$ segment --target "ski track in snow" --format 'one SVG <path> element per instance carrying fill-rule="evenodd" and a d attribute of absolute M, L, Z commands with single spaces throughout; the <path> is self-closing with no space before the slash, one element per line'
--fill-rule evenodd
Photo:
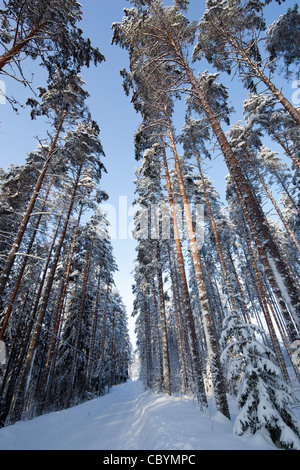
<path fill-rule="evenodd" d="M 214 410 L 212 404 L 206 413 L 201 413 L 193 398 L 189 397 L 170 396 L 163 394 L 156 394 L 145 389 L 140 381 L 128 381 L 127 383 L 113 387 L 108 394 L 69 409 L 44 415 L 28 421 L 23 421 L 7 427 L 0 429 L 0 450 L 188 450 L 276 450 L 275 446 L 262 434 L 258 433 L 254 436 L 250 435 L 239 437 L 233 433 L 234 420 L 230 421 Z"/>

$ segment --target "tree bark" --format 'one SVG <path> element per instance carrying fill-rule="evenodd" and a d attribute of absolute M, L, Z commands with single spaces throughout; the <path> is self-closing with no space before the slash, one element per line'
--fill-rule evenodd
<path fill-rule="evenodd" d="M 0 71 L 12 60 L 17 56 L 28 43 L 29 42 L 34 39 L 39 32 L 44 28 L 47 23 L 43 22 L 33 28 L 27 35 L 27 36 L 18 43 L 14 42 L 13 46 L 6 52 L 1 56 L 0 57 Z"/>
<path fill-rule="evenodd" d="M 255 274 L 256 279 L 257 281 L 258 289 L 260 293 L 261 304 L 264 315 L 271 339 L 279 365 L 280 369 L 285 380 L 290 384 L 290 379 L 287 370 L 281 351 L 280 347 L 273 324 L 270 315 L 264 287 L 255 259 L 246 225 L 244 222 L 244 227 L 246 238 L 247 244 Z"/>
<path fill-rule="evenodd" d="M 42 169 L 33 192 L 20 226 L 11 249 L 4 267 L 0 276 L 0 296 L 2 296 L 5 288 L 8 281 L 11 270 L 18 250 L 22 241 L 27 225 L 40 190 L 47 170 L 50 162 L 57 143 L 58 138 L 60 133 L 66 116 L 66 112 L 64 112 L 61 120 L 58 127 Z"/>
<path fill-rule="evenodd" d="M 188 288 L 181 245 L 179 232 L 177 222 L 175 208 L 171 183 L 166 155 L 164 145 L 162 149 L 165 173 L 169 198 L 174 234 L 176 250 L 178 259 L 178 263 L 183 292 L 185 313 L 190 336 L 192 360 L 192 367 L 194 374 L 193 381 L 195 385 L 198 402 L 201 409 L 204 410 L 207 406 L 207 400 L 204 383 L 203 373 L 200 360 L 196 334 L 193 316 L 190 304 Z"/>
<path fill-rule="evenodd" d="M 190 209 L 179 159 L 174 138 L 170 120 L 167 109 L 165 109 L 165 114 L 176 170 L 180 188 L 189 236 L 192 257 L 193 261 L 202 313 L 203 322 L 208 351 L 208 355 L 212 379 L 217 407 L 220 412 L 230 419 L 230 414 L 227 400 L 225 383 L 220 357 L 220 352 L 215 327 L 210 309 L 209 301 L 206 289 L 203 271 L 199 255 L 197 242 L 192 220 Z"/>
<path fill-rule="evenodd" d="M 63 307 L 67 290 L 70 273 L 73 259 L 73 255 L 75 247 L 83 206 L 81 205 L 73 238 L 69 255 L 68 262 L 62 285 L 57 308 L 56 313 L 54 324 L 52 330 L 52 334 L 50 338 L 46 360 L 42 374 L 40 398 L 40 405 L 43 410 L 46 403 L 47 395 L 47 391 L 49 388 L 49 380 L 51 371 L 53 356 L 55 345 L 57 341 L 57 334 L 58 334 L 62 316 Z"/>
<path fill-rule="evenodd" d="M 170 367 L 169 350 L 168 343 L 167 326 L 166 317 L 164 296 L 163 287 L 163 282 L 161 268 L 158 268 L 157 273 L 160 304 L 160 310 L 162 333 L 163 355 L 164 362 L 163 360 L 164 366 L 164 385 L 166 393 L 170 395 L 172 394 L 171 375 Z M 157 241 L 156 246 L 156 254 L 159 265 L 161 266 L 161 262 L 160 251 L 159 243 Z"/>
<path fill-rule="evenodd" d="M 79 315 L 79 321 L 76 328 L 76 337 L 73 352 L 72 360 L 71 369 L 69 377 L 69 383 L 68 388 L 66 394 L 66 398 L 65 405 L 68 409 L 70 406 L 71 400 L 74 384 L 76 377 L 76 371 L 77 351 L 78 351 L 82 325 L 87 290 L 88 278 L 89 280 L 91 262 L 94 245 L 94 239 L 92 239 L 87 255 L 86 264 L 85 268 L 84 273 L 83 285 L 81 293 L 81 301 Z"/>
<path fill-rule="evenodd" d="M 9 320 L 18 292 L 27 263 L 32 249 L 35 238 L 42 216 L 43 211 L 45 207 L 48 196 L 52 185 L 53 179 L 52 179 L 43 202 L 38 219 L 35 225 L 34 231 L 26 251 L 26 255 L 22 264 L 13 292 L 11 296 L 9 304 L 1 327 L 0 334 L 0 340 L 2 340 L 6 330 L 7 324 Z"/>
<path fill-rule="evenodd" d="M 293 318 L 298 330 L 300 329 L 300 299 L 299 290 L 291 276 L 289 271 L 275 242 L 267 224 L 265 222 L 264 214 L 260 206 L 257 202 L 241 170 L 237 160 L 225 135 L 214 113 L 206 99 L 197 81 L 188 65 L 181 55 L 182 65 L 191 84 L 209 121 L 223 153 L 225 161 L 233 181 L 241 196 L 244 202 L 244 207 L 254 224 L 259 237 L 263 243 L 265 251 L 275 279 L 277 280 L 278 286 Z"/>
<path fill-rule="evenodd" d="M 28 380 L 30 377 L 30 372 L 33 364 L 35 353 L 39 340 L 43 322 L 55 274 L 67 228 L 75 199 L 83 166 L 83 162 L 81 162 L 77 174 L 69 204 L 69 205 L 64 224 L 62 228 L 56 249 L 47 281 L 41 301 L 39 311 L 26 358 L 20 381 L 19 391 L 22 391 L 23 401 L 25 398 L 28 386 Z"/>

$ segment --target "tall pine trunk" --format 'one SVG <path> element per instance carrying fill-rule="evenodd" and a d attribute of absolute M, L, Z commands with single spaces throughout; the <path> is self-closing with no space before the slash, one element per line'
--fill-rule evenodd
<path fill-rule="evenodd" d="M 227 400 L 225 382 L 223 375 L 223 371 L 220 359 L 220 355 L 219 346 L 209 302 L 198 247 L 191 214 L 180 163 L 171 124 L 167 109 L 165 109 L 165 115 L 177 174 L 184 210 L 189 237 L 192 258 L 195 272 L 199 298 L 201 306 L 203 323 L 207 345 L 209 362 L 214 391 L 217 408 L 222 414 L 230 419 L 230 414 Z"/>
<path fill-rule="evenodd" d="M 186 318 L 191 346 L 192 365 L 193 375 L 193 383 L 195 384 L 197 397 L 200 408 L 203 410 L 207 407 L 207 399 L 205 389 L 203 373 L 199 352 L 197 339 L 192 311 L 190 303 L 189 294 L 185 270 L 182 250 L 176 216 L 173 194 L 169 172 L 167 159 L 164 146 L 162 146 L 162 151 L 166 181 L 170 204 L 171 214 L 173 226 L 175 243 L 178 261 L 179 270 L 183 293 L 184 307 L 184 313 Z"/>
<path fill-rule="evenodd" d="M 19 412 L 21 418 L 21 413 L 24 406 L 25 399 L 29 383 L 31 370 L 33 365 L 36 348 L 37 348 L 41 332 L 42 326 L 48 303 L 49 298 L 55 275 L 62 247 L 65 237 L 70 217 L 74 204 L 83 166 L 83 162 L 81 162 L 77 174 L 65 219 L 54 255 L 45 288 L 40 302 L 40 306 L 34 329 L 28 351 L 18 388 L 18 391 L 21 397 L 21 401 L 22 405 Z"/>
<path fill-rule="evenodd" d="M 182 380 L 182 387 L 184 395 L 188 392 L 188 386 L 189 386 L 187 370 L 188 360 L 188 355 L 186 349 L 186 344 L 182 326 L 181 321 L 181 312 L 179 306 L 179 294 L 177 291 L 177 285 L 174 273 L 174 269 L 171 256 L 170 247 L 168 243 L 167 245 L 168 255 L 170 275 L 171 279 L 171 283 L 173 296 L 173 306 L 174 310 L 175 320 L 177 339 L 179 354 L 181 368 Z"/>
<path fill-rule="evenodd" d="M 41 295 L 45 282 L 48 269 L 51 259 L 54 247 L 62 220 L 65 207 L 63 206 L 60 216 L 58 220 L 55 232 L 53 236 L 47 259 L 43 270 L 43 274 L 39 283 L 39 286 L 31 310 L 31 316 L 28 322 L 27 328 L 25 330 L 25 334 L 22 340 L 22 344 L 20 350 L 17 361 L 14 361 L 13 370 L 9 379 L 7 389 L 5 396 L 1 392 L 2 398 L 0 417 L 0 426 L 4 424 L 6 419 L 10 413 L 19 416 L 18 410 L 20 406 L 18 394 L 18 388 L 17 384 L 20 377 L 25 355 L 30 339 L 32 330 L 36 319 L 36 315 Z M 15 413 L 11 413 L 12 410 L 16 410 Z M 15 421 L 14 416 L 12 421 Z M 22 395 L 21 400 L 22 402 Z"/>
<path fill-rule="evenodd" d="M 90 269 L 94 244 L 94 239 L 92 239 L 91 244 L 87 253 L 86 264 L 85 268 L 84 273 L 83 285 L 81 293 L 81 300 L 80 309 L 78 313 L 79 318 L 78 323 L 76 327 L 76 335 L 72 358 L 71 369 L 69 377 L 69 382 L 66 394 L 65 406 L 68 408 L 70 406 L 76 375 L 76 369 L 77 353 L 79 349 L 79 344 L 81 336 L 81 332 L 83 320 L 87 290 L 88 281 L 90 273 Z"/>
<path fill-rule="evenodd" d="M 15 260 L 16 254 L 20 246 L 36 201 L 43 182 L 50 162 L 54 151 L 56 147 L 57 141 L 63 125 L 66 116 L 66 112 L 64 112 L 51 145 L 46 159 L 37 181 L 36 185 L 29 202 L 25 213 L 22 219 L 21 224 L 17 233 L 5 264 L 0 276 L 0 297 L 2 296 L 7 283 L 9 279 L 9 276 Z"/>
<path fill-rule="evenodd" d="M 63 306 L 65 301 L 70 273 L 72 264 L 73 258 L 81 216 L 82 214 L 83 206 L 81 205 L 73 238 L 70 249 L 66 270 L 62 284 L 52 330 L 52 334 L 50 338 L 44 369 L 42 372 L 42 377 L 40 389 L 40 404 L 42 411 L 46 404 L 47 392 L 51 386 L 50 377 L 53 373 L 51 375 L 51 370 L 54 366 L 53 362 L 53 358 L 55 350 L 55 345 L 58 339 L 57 337 L 62 319 Z"/>
<path fill-rule="evenodd" d="M 8 322 L 16 299 L 26 266 L 31 252 L 37 232 L 42 216 L 46 203 L 47 199 L 49 195 L 53 180 L 52 178 L 43 202 L 39 215 L 38 219 L 35 225 L 33 234 L 29 243 L 18 277 L 12 294 L 10 300 L 0 331 L 0 339 L 1 341 L 5 333 Z"/>
<path fill-rule="evenodd" d="M 38 33 L 42 31 L 45 26 L 46 26 L 47 22 L 43 22 L 34 27 L 23 39 L 19 42 L 14 41 L 13 46 L 2 55 L 0 57 L 0 70 L 1 70 L 8 64 L 17 57 L 20 52 L 27 46 L 28 42 L 32 41 L 37 35 Z"/>
<path fill-rule="evenodd" d="M 283 298 L 286 303 L 296 325 L 298 330 L 300 329 L 300 320 L 299 316 L 300 306 L 300 298 L 298 286 L 295 283 L 286 264 L 283 259 L 278 247 L 268 226 L 265 222 L 265 216 L 241 170 L 235 155 L 217 119 L 204 94 L 190 68 L 183 57 L 182 53 L 178 52 L 182 65 L 185 70 L 188 79 L 207 117 L 215 135 L 223 153 L 230 174 L 235 185 L 244 201 L 244 206 L 250 218 L 252 219 L 259 238 L 263 243 L 267 258 Z"/>

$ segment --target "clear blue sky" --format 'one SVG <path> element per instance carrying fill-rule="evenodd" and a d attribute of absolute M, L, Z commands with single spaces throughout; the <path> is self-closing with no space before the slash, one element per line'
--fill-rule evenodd
<path fill-rule="evenodd" d="M 90 37 L 94 46 L 97 45 L 107 60 L 99 66 L 83 70 L 82 75 L 91 96 L 88 102 L 93 118 L 97 121 L 101 131 L 100 137 L 107 157 L 104 162 L 109 174 L 103 177 L 103 189 L 107 191 L 110 197 L 109 203 L 115 208 L 117 219 L 119 215 L 119 197 L 130 208 L 134 195 L 134 186 L 132 182 L 135 177 L 135 168 L 140 164 L 134 160 L 133 135 L 141 119 L 134 111 L 129 98 L 125 96 L 119 71 L 124 67 L 128 68 L 128 58 L 127 53 L 111 43 L 112 32 L 111 28 L 112 22 L 121 21 L 123 16 L 123 8 L 131 6 L 126 0 L 81 0 L 84 14 L 81 26 L 86 37 Z M 18 116 L 13 111 L 8 103 L 0 106 L 0 139 L 1 145 L 0 166 L 6 168 L 11 163 L 24 163 L 26 153 L 36 148 L 35 136 L 45 137 L 46 130 L 40 119 L 31 122 L 28 109 L 21 110 Z M 113 240 L 114 252 L 119 269 L 115 279 L 127 309 L 128 315 L 131 315 L 133 298 L 131 290 L 132 280 L 131 274 L 135 257 L 135 242 L 128 237 L 124 239 L 119 238 L 119 226 L 117 226 L 117 238 Z M 242 102 L 248 93 L 240 87 L 233 86 L 230 92 L 230 100 L 238 113 L 233 118 L 232 123 L 241 118 Z M 209 170 L 209 175 L 221 192 L 224 188 L 224 168 L 222 157 L 218 157 L 217 164 Z M 5 79 L 7 92 L 24 102 L 32 93 L 11 79 Z M 282 13 L 295 4 L 293 0 L 287 0 L 281 7 L 273 2 L 268 9 L 270 22 L 274 21 Z M 191 0 L 189 17 L 196 20 L 202 16 L 205 1 Z M 32 84 L 33 89 L 40 85 L 45 85 L 45 76 L 36 66 L 31 68 L 35 73 Z M 179 117 L 183 125 L 184 115 Z M 128 217 L 127 222 L 132 222 L 132 217 Z M 27 68 L 30 62 L 26 62 Z M 197 63 L 193 66 L 197 69 Z M 223 76 L 219 78 L 223 81 Z"/>

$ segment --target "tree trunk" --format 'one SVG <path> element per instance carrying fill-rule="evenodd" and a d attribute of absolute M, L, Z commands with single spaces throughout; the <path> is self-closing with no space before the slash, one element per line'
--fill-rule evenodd
<path fill-rule="evenodd" d="M 83 206 L 81 205 L 73 238 L 69 255 L 68 262 L 66 270 L 63 281 L 56 312 L 56 316 L 52 330 L 52 334 L 50 338 L 48 350 L 45 364 L 44 369 L 42 374 L 41 387 L 40 407 L 44 408 L 47 394 L 47 390 L 49 389 L 49 380 L 52 364 L 54 350 L 61 321 L 63 308 L 64 303 L 67 290 L 70 273 L 73 259 L 73 255 L 76 243 L 79 226 L 82 213 Z"/>
<path fill-rule="evenodd" d="M 42 216 L 51 187 L 52 185 L 53 177 L 49 186 L 41 208 L 38 219 L 35 225 L 34 231 L 28 246 L 25 257 L 23 262 L 11 297 L 0 332 L 0 340 L 2 340 L 14 305 L 22 279 L 31 251 L 35 238 Z"/>
<path fill-rule="evenodd" d="M 145 336 L 145 343 L 146 365 L 146 386 L 150 389 L 152 389 L 152 364 L 151 343 L 151 330 L 150 317 L 147 300 L 145 297 L 144 302 L 144 314 Z"/>
<path fill-rule="evenodd" d="M 58 138 L 64 121 L 65 120 L 66 112 L 64 112 L 61 120 L 57 129 L 55 136 L 53 140 L 46 159 L 37 181 L 36 186 L 33 192 L 20 226 L 11 249 L 4 267 L 1 273 L 0 278 L 0 296 L 2 296 L 5 288 L 8 281 L 9 277 L 15 258 L 17 252 L 19 248 L 25 232 L 30 217 L 35 203 L 42 185 L 47 170 L 52 156 L 55 149 Z"/>
<path fill-rule="evenodd" d="M 224 37 L 238 53 L 242 61 L 254 72 L 255 76 L 261 80 L 274 95 L 296 122 L 300 125 L 300 114 L 298 111 L 288 100 L 282 93 L 253 61 L 245 51 L 243 47 L 235 40 L 233 36 L 229 34 L 226 30 L 222 29 L 222 33 Z"/>
<path fill-rule="evenodd" d="M 252 219 L 259 237 L 263 244 L 270 265 L 279 288 L 293 318 L 298 330 L 300 329 L 300 320 L 299 316 L 300 308 L 300 299 L 299 290 L 290 274 L 290 273 L 275 242 L 268 226 L 265 222 L 264 214 L 260 206 L 257 202 L 239 166 L 238 162 L 220 125 L 214 113 L 206 99 L 197 81 L 188 65 L 181 55 L 181 61 L 190 82 L 210 123 L 222 150 L 230 174 L 235 185 L 244 201 L 244 206 L 250 218 Z"/>
<path fill-rule="evenodd" d="M 108 283 L 107 287 L 106 296 L 106 301 L 103 318 L 102 331 L 101 341 L 100 343 L 101 351 L 99 369 L 99 393 L 100 395 L 101 391 L 103 383 L 103 376 L 102 378 L 104 359 L 106 343 L 106 327 L 108 310 L 109 296 L 111 287 Z"/>
<path fill-rule="evenodd" d="M 167 244 L 168 256 L 170 271 L 172 289 L 173 297 L 173 304 L 175 319 L 177 338 L 178 347 L 181 367 L 182 381 L 183 392 L 185 395 L 188 391 L 188 380 L 187 369 L 188 357 L 186 349 L 185 336 L 184 338 L 183 329 L 181 323 L 181 314 L 180 310 L 178 306 L 178 300 L 179 294 L 176 293 L 176 280 L 174 274 L 174 269 L 172 265 L 172 262 L 169 243 Z"/>
<path fill-rule="evenodd" d="M 36 314 L 41 294 L 45 281 L 53 250 L 56 240 L 63 215 L 65 207 L 63 206 L 56 228 L 49 251 L 46 263 L 43 270 L 43 273 L 33 306 L 31 310 L 31 317 L 29 320 L 25 335 L 22 342 L 23 343 L 21 348 L 15 369 L 17 372 L 12 375 L 9 380 L 8 391 L 3 399 L 3 405 L 1 405 L 1 419 L 3 423 L 10 412 L 12 407 L 16 409 L 16 416 L 20 416 L 18 410 L 20 408 L 18 386 L 16 386 L 17 382 L 19 379 L 24 357 L 30 338 L 31 332 L 33 328 L 33 325 L 36 319 Z M 21 391 L 20 403 L 23 400 Z M 13 400 L 14 400 L 14 404 L 12 405 Z"/>
<path fill-rule="evenodd" d="M 76 195 L 83 166 L 83 161 L 79 167 L 76 178 L 64 224 L 62 228 L 56 249 L 47 281 L 41 301 L 39 311 L 26 358 L 20 382 L 19 390 L 22 391 L 23 400 L 25 400 L 31 368 L 32 368 L 36 349 L 39 341 L 42 325 L 46 311 L 47 306 L 59 258 L 66 232 Z"/>
<path fill-rule="evenodd" d="M 195 234 L 186 191 L 178 155 L 170 121 L 167 109 L 165 109 L 165 115 L 173 153 L 177 175 L 179 181 L 180 191 L 183 203 L 186 220 L 189 236 L 190 245 L 196 278 L 202 313 L 203 322 L 208 351 L 208 355 L 215 395 L 216 402 L 218 410 L 230 419 L 229 409 L 225 389 L 226 389 L 220 359 L 220 354 L 219 347 L 209 303 L 205 283 L 201 262 L 199 255 L 197 242 Z"/>
<path fill-rule="evenodd" d="M 84 273 L 83 285 L 81 293 L 81 302 L 79 314 L 79 322 L 76 328 L 76 337 L 73 352 L 71 370 L 69 378 L 69 385 L 66 393 L 66 397 L 65 406 L 69 409 L 76 376 L 76 370 L 77 352 L 79 348 L 79 344 L 83 319 L 83 314 L 84 312 L 88 281 L 90 272 L 90 268 L 92 256 L 94 245 L 94 239 L 92 239 L 87 256 L 86 264 L 85 268 Z"/>
<path fill-rule="evenodd" d="M 163 287 L 163 282 L 161 268 L 158 268 L 157 273 L 160 304 L 160 310 L 162 333 L 163 355 L 164 362 L 163 360 L 164 366 L 164 387 L 166 392 L 170 395 L 172 394 L 171 376 L 169 354 L 167 327 L 164 296 Z M 161 262 L 159 242 L 156 242 L 156 254 L 159 266 L 161 266 Z"/>
<path fill-rule="evenodd" d="M 90 343 L 88 362 L 86 376 L 87 390 L 91 392 L 91 382 L 93 367 L 93 362 L 95 362 L 94 352 L 95 346 L 95 340 L 97 327 L 98 313 L 98 304 L 100 295 L 101 273 L 101 268 L 98 274 L 96 294 L 94 304 L 92 324 L 91 330 Z"/>
<path fill-rule="evenodd" d="M 233 293 L 233 290 L 228 271 L 223 254 L 215 222 L 211 206 L 208 195 L 205 181 L 200 162 L 199 154 L 194 145 L 196 159 L 200 176 L 206 204 L 208 210 L 211 226 L 213 231 L 218 253 L 225 282 L 228 295 L 229 301 L 233 310 L 238 311 L 237 303 Z"/>
<path fill-rule="evenodd" d="M 176 250 L 178 259 L 178 263 L 183 292 L 184 302 L 184 311 L 187 321 L 191 346 L 193 377 L 193 383 L 195 384 L 197 397 L 200 408 L 203 410 L 207 407 L 207 400 L 204 383 L 203 373 L 201 365 L 193 316 L 190 304 L 190 302 L 183 257 L 178 227 L 177 222 L 174 202 L 172 189 L 167 160 L 164 146 L 163 145 L 162 150 L 166 180 L 170 204 Z"/>
<path fill-rule="evenodd" d="M 6 64 L 7 64 L 17 56 L 28 43 L 29 42 L 36 37 L 36 36 L 44 27 L 48 23 L 44 22 L 34 27 L 30 33 L 23 39 L 18 43 L 14 43 L 12 47 L 0 57 L 0 71 L 4 68 Z"/>
<path fill-rule="evenodd" d="M 158 368 L 159 372 L 158 371 L 159 377 L 159 390 L 162 391 L 163 389 L 164 378 L 163 359 L 163 355 L 161 349 L 161 344 L 159 332 L 158 315 L 158 309 L 156 295 L 156 289 L 154 276 L 153 274 L 152 281 L 152 290 L 153 294 L 154 310 L 155 331 L 156 335 L 157 353 Z"/>
<path fill-rule="evenodd" d="M 276 334 L 269 312 L 269 306 L 266 297 L 265 290 L 263 284 L 255 259 L 246 225 L 244 222 L 244 227 L 247 244 L 255 274 L 257 282 L 259 293 L 260 291 L 261 304 L 265 319 L 271 339 L 280 368 L 283 376 L 286 381 L 290 384 L 290 380 L 281 351 L 279 343 Z"/>

